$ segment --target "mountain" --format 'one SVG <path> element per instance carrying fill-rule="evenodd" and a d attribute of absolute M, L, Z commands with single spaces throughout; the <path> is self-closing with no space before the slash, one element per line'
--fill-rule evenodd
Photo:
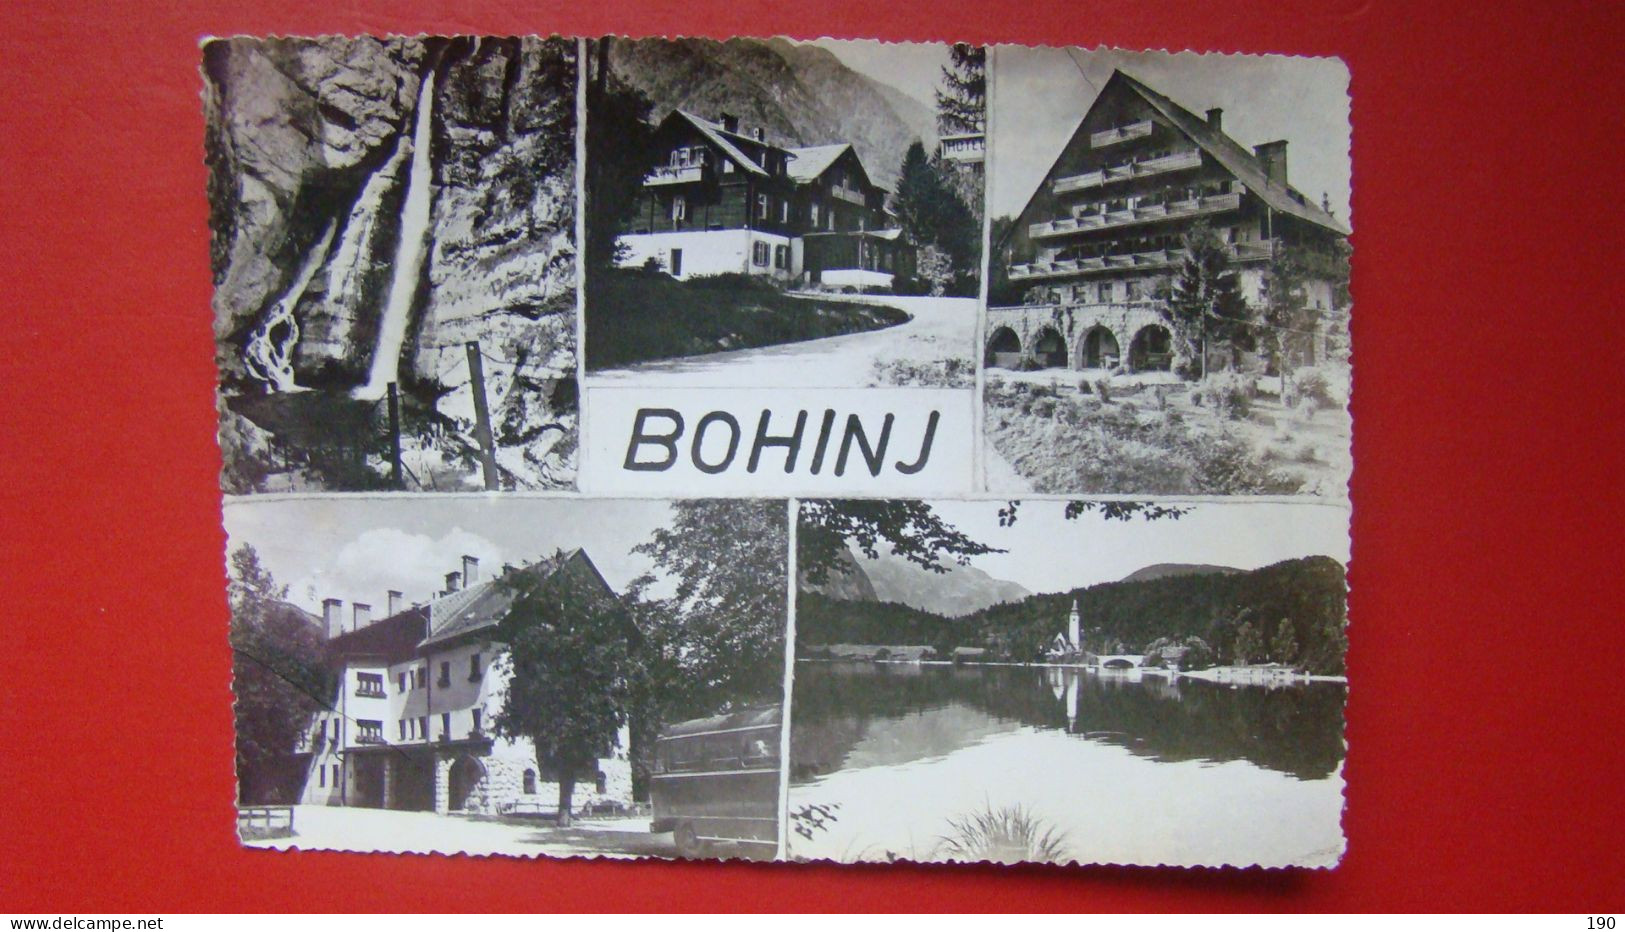
<path fill-rule="evenodd" d="M 798 581 L 798 588 L 804 591 L 814 592 L 833 600 L 868 603 L 878 602 L 879 598 L 869 577 L 855 556 L 849 550 L 843 550 L 839 559 L 839 566 L 831 571 L 826 583 L 814 586 L 803 575 Z"/>
<path fill-rule="evenodd" d="M 946 573 L 936 573 L 893 555 L 882 555 L 879 559 L 859 561 L 879 601 L 898 603 L 951 618 L 965 616 L 1000 603 L 1017 602 L 1032 594 L 1019 584 L 996 578 L 977 568 L 949 563 Z"/>
<path fill-rule="evenodd" d="M 1234 574 L 1242 571 L 1236 568 L 1218 565 L 1165 563 L 1146 566 L 1123 577 L 1119 582 L 1137 582 L 1176 576 L 1215 574 Z"/>
<path fill-rule="evenodd" d="M 783 40 L 732 39 L 725 42 L 707 39 L 666 39 L 614 40 L 610 53 L 611 68 L 623 80 L 642 91 L 654 104 L 652 119 L 663 119 L 672 109 L 682 109 L 715 121 L 723 111 L 738 116 L 743 131 L 763 127 L 770 142 L 792 147 L 852 142 L 874 182 L 894 189 L 903 156 L 910 143 L 920 139 L 930 148 L 935 144 L 934 111 L 908 95 L 850 69 L 827 49 Z"/>

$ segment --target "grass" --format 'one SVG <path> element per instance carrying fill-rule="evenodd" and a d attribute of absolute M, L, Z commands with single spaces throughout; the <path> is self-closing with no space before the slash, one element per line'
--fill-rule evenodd
<path fill-rule="evenodd" d="M 592 273 L 586 289 L 586 362 L 589 370 L 624 366 L 646 361 L 774 345 L 885 328 L 906 322 L 911 317 L 901 310 L 884 306 L 786 296 L 769 282 L 740 274 L 678 281 L 662 273 L 635 269 L 617 269 Z"/>
<path fill-rule="evenodd" d="M 976 370 L 969 359 L 948 358 L 926 361 L 900 360 L 876 360 L 872 367 L 870 385 L 879 386 L 953 388 L 968 388 L 974 386 Z"/>
<path fill-rule="evenodd" d="M 1249 398 L 1244 414 L 1236 405 L 1196 404 L 1188 391 L 1153 397 L 1127 395 L 1128 386 L 1113 387 L 1105 402 L 1098 391 L 1085 395 L 1071 387 L 989 380 L 985 394 L 987 435 L 1000 455 L 1040 493 L 1202 494 L 1337 494 L 1348 469 L 1348 417 L 1339 410 L 1314 412 L 1311 407 L 1289 408 L 1267 398 Z"/>
<path fill-rule="evenodd" d="M 936 851 L 937 858 L 961 861 L 987 861 L 1006 864 L 1025 862 L 1059 863 L 1071 860 L 1065 833 L 1046 824 L 1019 804 L 996 809 L 989 806 L 983 810 L 949 820 L 949 833 L 940 838 Z"/>

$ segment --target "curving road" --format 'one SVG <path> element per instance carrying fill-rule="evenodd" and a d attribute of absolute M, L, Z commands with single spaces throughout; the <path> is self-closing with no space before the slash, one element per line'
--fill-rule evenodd
<path fill-rule="evenodd" d="M 587 385 L 786 388 L 872 387 L 882 384 L 876 367 L 894 362 L 925 364 L 951 359 L 962 359 L 968 367 L 974 360 L 977 300 L 960 298 L 818 295 L 820 299 L 879 304 L 898 308 L 913 316 L 908 322 L 890 328 L 787 344 L 642 363 L 629 367 L 588 373 Z"/>

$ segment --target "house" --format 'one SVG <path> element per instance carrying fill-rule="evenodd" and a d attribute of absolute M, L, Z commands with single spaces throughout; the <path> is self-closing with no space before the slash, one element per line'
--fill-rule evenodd
<path fill-rule="evenodd" d="M 329 660 L 339 681 L 331 709 L 315 715 L 301 751 L 309 755 L 301 803 L 447 812 L 493 813 L 557 809 L 557 775 L 540 769 L 530 741 L 496 736 L 490 724 L 504 701 L 507 676 L 498 661 L 505 649 L 497 634 L 520 589 L 545 592 L 546 587 L 584 580 L 608 600 L 616 597 L 586 553 L 579 549 L 520 568 L 507 567 L 498 577 L 480 580 L 478 559 L 464 555 L 461 570 L 446 574 L 444 589 L 426 603 L 406 607 L 401 591 L 389 591 L 387 610 L 375 621 L 369 604 L 354 603 L 347 621 L 340 600 L 327 599 L 323 607 Z M 631 805 L 632 789 L 628 728 L 621 728 L 613 754 L 577 776 L 574 804 L 580 808 Z"/>
<path fill-rule="evenodd" d="M 915 255 L 886 209 L 888 191 L 872 182 L 854 148 L 846 143 L 787 149 L 769 142 L 763 129 L 742 133 L 736 117 L 723 113 L 719 123 L 676 109 L 657 126 L 652 143 L 659 156 L 642 180 L 634 211 L 621 229 L 622 267 L 657 266 L 677 279 L 733 273 L 767 277 L 784 283 L 845 288 L 890 288 L 897 275 L 912 276 Z"/>
<path fill-rule="evenodd" d="M 1198 222 L 1212 226 L 1233 258 L 1244 297 L 1257 306 L 1267 293 L 1269 263 L 1277 250 L 1290 247 L 1329 253 L 1351 232 L 1343 222 L 1289 184 L 1287 140 L 1262 143 L 1250 151 L 1224 133 L 1222 109 L 1210 109 L 1202 118 L 1120 70 L 1111 76 L 1001 243 L 1000 259 L 1011 284 L 1025 289 L 1022 306 L 989 309 L 985 357 L 989 366 L 1145 371 L 1174 369 L 1189 352 L 1171 331 L 1162 297 L 1187 255 L 1182 239 Z M 1313 279 L 1304 286 L 1309 305 L 1335 314 L 1333 282 Z"/>

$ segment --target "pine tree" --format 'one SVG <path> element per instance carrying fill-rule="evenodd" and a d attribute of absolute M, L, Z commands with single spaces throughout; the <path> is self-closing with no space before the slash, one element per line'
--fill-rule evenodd
<path fill-rule="evenodd" d="M 1292 664 L 1298 655 L 1298 646 L 1293 626 L 1290 620 L 1286 618 L 1282 618 L 1276 633 L 1271 642 L 1270 655 L 1275 662 L 1285 664 Z"/>
<path fill-rule="evenodd" d="M 936 90 L 937 124 L 938 133 L 942 135 L 955 135 L 985 132 L 986 111 L 986 48 L 959 43 L 950 48 L 950 63 L 942 67 L 942 86 Z"/>
<path fill-rule="evenodd" d="M 1228 249 L 1215 231 L 1205 224 L 1196 224 L 1183 237 L 1188 254 L 1174 282 L 1168 306 L 1171 319 L 1182 338 L 1195 353 L 1202 353 L 1204 339 L 1230 346 L 1232 365 L 1239 365 L 1241 351 L 1255 348 L 1253 329 L 1254 312 L 1241 294 L 1239 279 Z"/>

